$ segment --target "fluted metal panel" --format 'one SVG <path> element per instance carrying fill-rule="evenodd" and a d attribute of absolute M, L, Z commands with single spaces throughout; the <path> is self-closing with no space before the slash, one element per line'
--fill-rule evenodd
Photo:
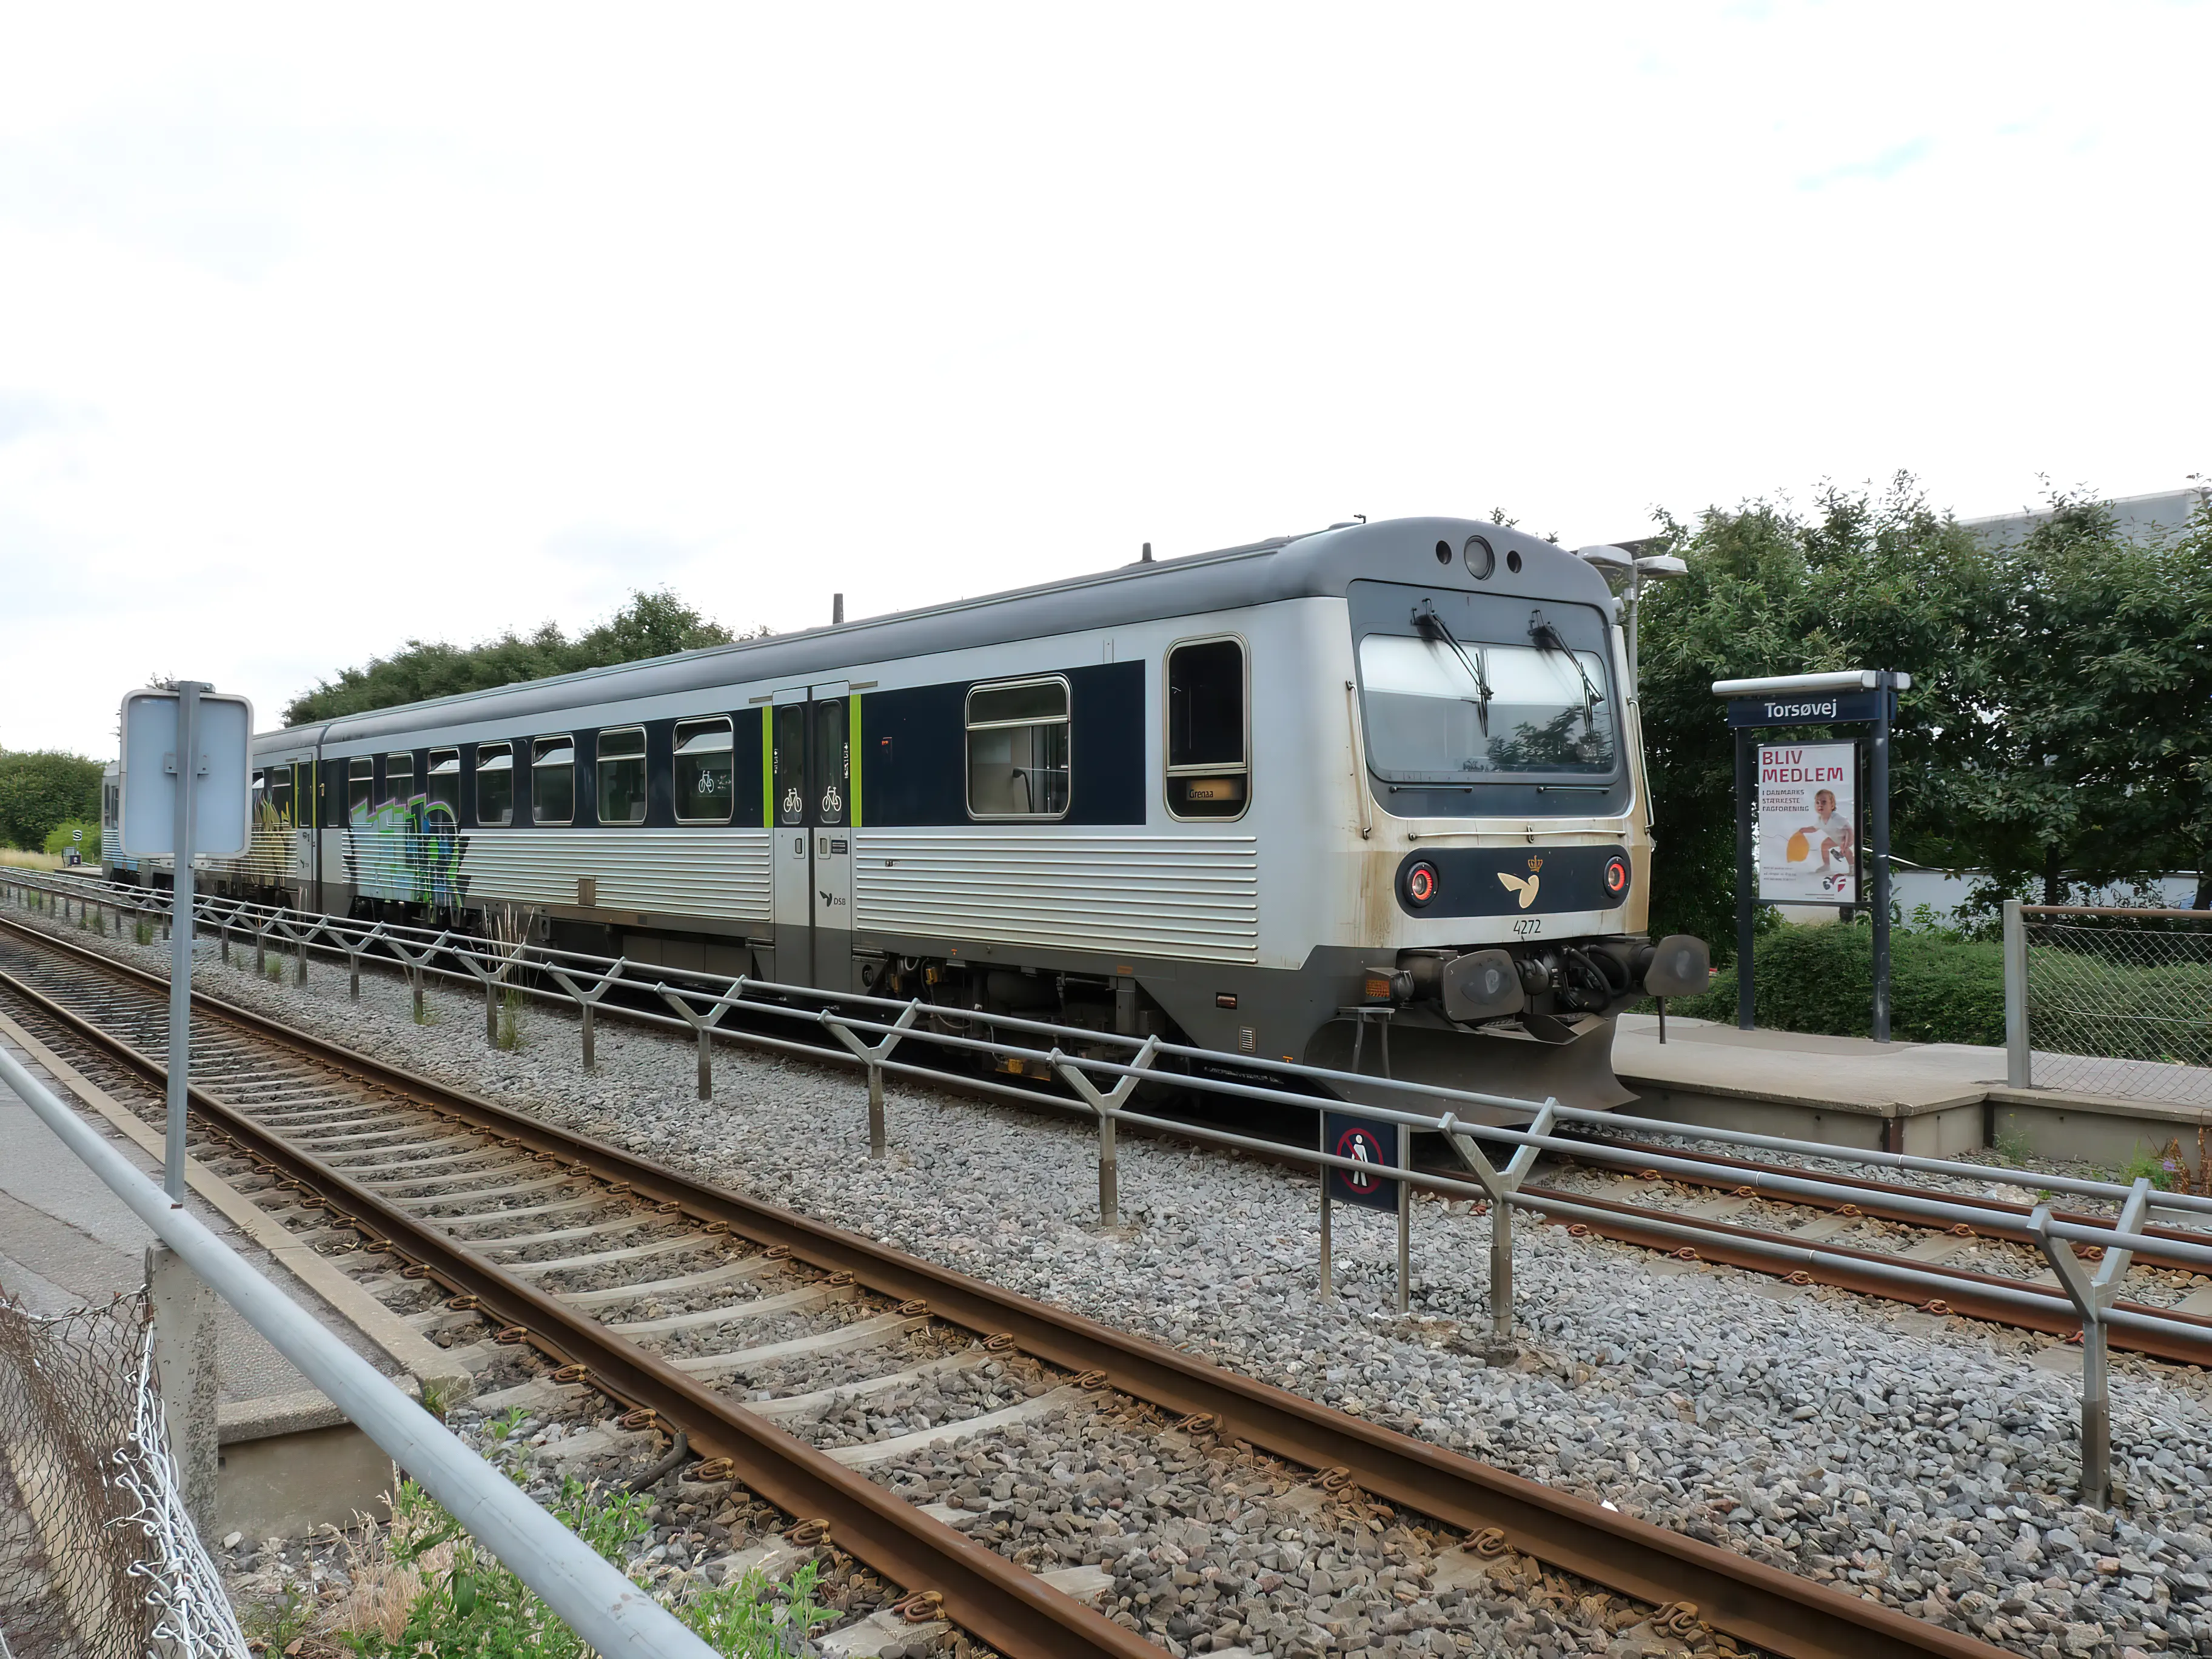
<path fill-rule="evenodd" d="M 733 921 L 765 921 L 769 915 L 769 839 L 766 831 L 684 829 L 623 830 L 469 830 L 453 838 L 359 828 L 347 832 L 346 870 L 333 874 L 355 884 L 363 896 L 421 903 L 476 905 L 489 902 L 571 906 L 579 904 L 579 881 L 588 878 L 595 884 L 592 902 L 599 908 Z"/>
<path fill-rule="evenodd" d="M 977 828 L 940 833 L 864 830 L 855 836 L 854 866 L 855 927 L 866 931 L 1244 963 L 1257 961 L 1259 915 L 1257 838 L 1250 836 L 1101 835 Z"/>

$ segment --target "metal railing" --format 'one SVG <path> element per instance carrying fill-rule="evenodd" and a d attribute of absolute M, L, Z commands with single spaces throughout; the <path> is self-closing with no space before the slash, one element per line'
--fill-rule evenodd
<path fill-rule="evenodd" d="M 604 1655 L 712 1659 L 713 1650 L 498 1470 L 479 1458 L 433 1417 L 166 1194 L 5 1050 L 0 1048 L 0 1079 L 187 1265 L 496 1557 L 508 1566 L 586 1642 Z"/>
<path fill-rule="evenodd" d="M 2003 910 L 2008 1084 L 2015 1088 L 2039 1087 L 2189 1105 L 2212 1105 L 2212 911 L 2103 907 L 2035 906 L 2008 901 Z"/>
<path fill-rule="evenodd" d="M 197 905 L 204 927 L 289 939 L 303 966 L 310 947 L 344 952 L 357 995 L 360 957 L 391 944 L 421 1003 L 423 975 L 486 981 L 496 957 L 525 993 L 575 1003 L 585 1020 L 584 1066 L 593 1065 L 588 1014 L 616 984 L 658 993 L 681 1017 L 629 1006 L 623 1018 L 692 1034 L 700 1046 L 699 1098 L 711 1099 L 711 1043 L 717 1037 L 866 1069 L 871 1156 L 883 1152 L 884 1073 L 945 1083 L 942 1072 L 890 1057 L 905 1042 L 1022 1062 L 1024 1073 L 1064 1081 L 1072 1100 L 963 1076 L 959 1086 L 1084 1113 L 1097 1124 L 1100 1224 L 1119 1224 L 1118 1127 L 1126 1125 L 1310 1167 L 1397 1183 L 1400 1304 L 1407 1308 L 1411 1195 L 1418 1190 L 1487 1205 L 1492 1219 L 1489 1268 L 1492 1352 L 1512 1352 L 1512 1212 L 1605 1227 L 1613 1212 L 1555 1193 L 1521 1190 L 1542 1151 L 1636 1174 L 1650 1171 L 1833 1207 L 1859 1204 L 1865 1190 L 1791 1164 L 1762 1164 L 1610 1143 L 1603 1133 L 1625 1131 L 1869 1168 L 2013 1185 L 2021 1170 L 1726 1130 L 1241 1055 L 992 1012 L 782 985 L 532 946 L 518 954 L 459 933 L 369 925 L 210 898 Z M 2037 1188 L 2118 1207 L 2117 1224 L 2097 1227 L 2057 1216 L 2047 1199 L 2026 1217 L 2010 1216 L 1936 1189 L 1884 1192 L 1884 1208 L 1941 1229 L 1964 1225 L 2035 1249 L 2049 1263 L 2082 1332 L 2082 1495 L 2101 1506 L 2110 1492 L 2106 1334 L 2117 1328 L 2202 1344 L 2202 1326 L 2114 1304 L 2134 1252 L 2145 1249 L 2212 1273 L 2212 1196 L 2035 1171 Z M 1132 1096 L 1145 1083 L 1314 1114 L 1348 1112 L 1407 1133 L 1441 1136 L 1467 1178 L 1355 1158 L 1134 1109 Z M 1730 1249 L 1778 1268 L 1884 1284 L 1932 1300 L 1954 1289 L 1950 1277 L 1911 1263 L 1732 1233 Z M 86 878 L 0 870 L 0 900 L 70 890 L 76 902 L 161 908 L 164 895 Z M 2022 1280 L 2019 1289 L 1979 1281 L 1977 1296 L 2023 1315 L 2048 1317 L 2054 1298 Z M 737 1012 L 828 1033 L 836 1047 L 723 1024 Z M 2141 1230 L 2160 1212 L 2206 1231 L 2203 1242 L 2146 1236 Z M 1638 1228 L 1692 1246 L 1713 1236 L 1705 1227 L 1643 1218 Z M 517 981 L 520 966 L 540 970 L 563 988 L 555 993 Z M 1503 1113 L 1528 1118 L 1524 1127 L 1483 1121 Z M 1399 1108 L 1370 1103 L 1382 1091 L 1403 1101 Z M 1321 1248 L 1329 1250 L 1325 1185 Z M 465 967 L 441 968 L 441 956 L 470 959 Z M 1348 1107 L 1339 1095 L 1356 1088 L 1362 1103 Z"/>

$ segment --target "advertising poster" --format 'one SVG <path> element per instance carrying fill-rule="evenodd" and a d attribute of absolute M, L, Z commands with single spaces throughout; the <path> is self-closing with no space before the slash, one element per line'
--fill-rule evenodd
<path fill-rule="evenodd" d="M 1842 743 L 1759 744 L 1757 752 L 1756 836 L 1759 898 L 1764 902 L 1855 904 L 1859 902 L 1857 744 Z"/>

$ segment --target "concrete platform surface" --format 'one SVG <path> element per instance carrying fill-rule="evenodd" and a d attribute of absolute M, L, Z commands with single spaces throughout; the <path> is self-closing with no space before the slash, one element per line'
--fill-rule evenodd
<path fill-rule="evenodd" d="M 2212 1105 L 2178 1103 L 2176 1092 L 2212 1102 L 2212 1073 L 2131 1061 L 2070 1062 L 2068 1076 L 2092 1075 L 2098 1090 L 2009 1087 L 2005 1050 L 1975 1045 L 1916 1043 L 1759 1030 L 1747 1032 L 1717 1022 L 1669 1017 L 1667 1042 L 1659 1042 L 1656 1015 L 1631 1013 L 1619 1018 L 1613 1051 L 1615 1074 L 1639 1099 L 1631 1112 L 1684 1122 L 1931 1156 L 1954 1156 L 2014 1139 L 2039 1156 L 2084 1159 L 2117 1168 L 2174 1146 L 2200 1181 L 2212 1142 Z"/>
<path fill-rule="evenodd" d="M 1694 1086 L 1765 1099 L 1875 1109 L 1979 1102 L 1992 1086 L 2003 1086 L 2007 1074 L 2006 1054 L 2001 1048 L 1950 1044 L 1927 1044 L 1758 1030 L 1747 1032 L 1712 1021 L 1669 1018 L 1666 1043 L 1658 1042 L 1656 1016 L 1629 1012 L 1617 1021 L 1613 1055 L 1615 1072 L 1633 1090 L 1638 1079 L 1675 1087 Z"/>

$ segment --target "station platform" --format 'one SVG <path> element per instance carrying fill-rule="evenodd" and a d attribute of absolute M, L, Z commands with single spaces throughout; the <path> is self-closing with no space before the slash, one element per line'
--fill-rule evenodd
<path fill-rule="evenodd" d="M 1628 1111 L 1683 1122 L 1932 1157 L 1952 1157 L 2002 1144 L 2045 1158 L 2080 1159 L 2116 1170 L 2175 1148 L 2199 1183 L 2212 1131 L 2212 1107 L 2152 1097 L 2143 1085 L 2170 1082 L 2179 1069 L 2111 1061 L 2098 1079 L 2113 1092 L 2008 1087 L 2006 1051 L 1994 1047 L 1894 1042 L 1759 1030 L 1747 1032 L 1717 1022 L 1669 1017 L 1662 1045 L 1655 1014 L 1630 1013 L 1618 1019 L 1613 1057 L 1616 1075 L 1639 1099 Z M 2199 1097 L 2212 1101 L 2212 1078 L 2196 1073 L 2206 1085 Z"/>
<path fill-rule="evenodd" d="M 216 1541 L 234 1531 L 251 1540 L 298 1536 L 326 1522 L 345 1526 L 356 1512 L 380 1512 L 393 1484 L 391 1462 L 228 1304 L 216 1302 L 218 1462 Z M 0 1290 L 35 1313 L 52 1313 L 139 1291 L 154 1234 L 11 1091 L 0 1084 Z M 451 1369 L 440 1350 L 197 1160 L 188 1165 L 189 1211 L 252 1266 L 385 1374 L 413 1393 Z M 161 1178 L 160 1134 L 12 1022 L 0 1016 L 0 1045 L 64 1101 L 70 1101 L 152 1180 Z"/>

